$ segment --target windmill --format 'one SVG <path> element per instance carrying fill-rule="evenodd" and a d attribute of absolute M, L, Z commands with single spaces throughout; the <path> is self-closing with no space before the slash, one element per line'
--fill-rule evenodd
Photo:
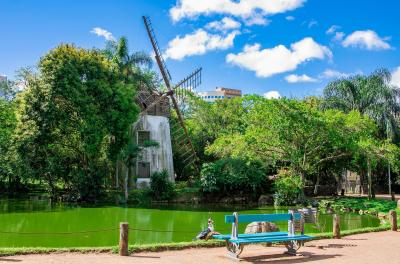
<path fill-rule="evenodd" d="M 158 89 L 153 87 L 149 91 L 139 94 L 138 98 L 142 109 L 141 115 L 145 115 L 149 112 L 160 112 L 167 113 L 175 112 L 176 116 L 176 119 L 170 118 L 170 124 L 171 138 L 177 148 L 174 152 L 174 160 L 179 162 L 184 165 L 180 174 L 188 167 L 193 166 L 198 173 L 199 169 L 197 164 L 198 158 L 189 136 L 182 114 L 182 109 L 185 105 L 188 94 L 201 84 L 201 72 L 202 68 L 198 68 L 185 78 L 175 85 L 172 84 L 172 79 L 163 58 L 149 17 L 143 16 L 143 21 L 154 52 L 156 61 L 166 87 L 166 91 L 161 91 Z"/>

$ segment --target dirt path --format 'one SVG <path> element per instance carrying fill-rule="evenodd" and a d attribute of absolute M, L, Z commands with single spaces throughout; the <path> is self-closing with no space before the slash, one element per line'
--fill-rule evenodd
<path fill-rule="evenodd" d="M 281 264 L 288 263 L 306 263 L 339 264 L 343 263 L 350 264 L 400 264 L 400 232 L 388 232 L 371 233 L 349 236 L 339 240 L 338 239 L 313 241 L 309 242 L 299 251 L 304 256 L 288 256 L 281 253 L 285 252 L 283 247 L 277 247 L 267 248 L 258 245 L 254 245 L 245 247 L 240 263 L 277 263 Z M 159 263 L 171 264 L 186 263 L 237 263 L 227 258 L 225 248 L 205 248 L 203 249 L 190 249 L 179 251 L 171 251 L 156 253 L 139 253 L 129 257 L 123 257 L 107 254 L 67 254 L 33 255 L 5 257 L 0 257 L 0 263 L 24 263 L 47 264 L 51 263 L 80 264 L 96 264 L 100 263 L 109 264 L 119 264 L 132 263 L 136 264 Z M 323 249 L 317 247 L 317 245 L 323 246 Z"/>

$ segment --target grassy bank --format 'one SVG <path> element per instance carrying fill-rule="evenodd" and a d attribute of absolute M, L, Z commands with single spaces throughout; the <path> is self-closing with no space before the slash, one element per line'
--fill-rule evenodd
<path fill-rule="evenodd" d="M 0 248 L 0 256 L 22 255 L 31 254 L 72 253 L 79 253 L 83 254 L 92 253 L 118 253 L 118 246 L 113 247 L 85 248 Z M 142 252 L 156 252 L 172 250 L 181 250 L 191 248 L 202 248 L 221 247 L 225 246 L 224 241 L 211 240 L 207 241 L 197 241 L 173 243 L 161 243 L 145 245 L 129 245 L 129 252 L 130 254 Z M 342 236 L 346 236 L 364 233 L 384 231 L 391 229 L 387 224 L 379 227 L 367 228 L 363 228 L 351 230 L 346 230 L 341 232 Z M 311 234 L 317 239 L 329 239 L 333 237 L 332 233 L 326 232 L 328 233 Z"/>
<path fill-rule="evenodd" d="M 356 197 L 352 198 L 336 198 L 322 199 L 318 202 L 321 210 L 327 210 L 331 209 L 336 212 L 338 211 L 347 212 L 351 211 L 352 212 L 356 212 L 362 214 L 371 214 L 376 215 L 379 213 L 387 213 L 391 210 L 395 210 L 397 206 L 397 203 L 393 201 L 380 199 L 370 199 L 362 197 L 359 198 Z"/>

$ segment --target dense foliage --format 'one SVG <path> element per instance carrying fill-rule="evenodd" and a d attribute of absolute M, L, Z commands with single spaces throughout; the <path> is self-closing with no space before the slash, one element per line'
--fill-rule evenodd
<path fill-rule="evenodd" d="M 318 193 L 319 185 L 335 185 L 340 182 L 342 173 L 346 169 L 357 172 L 363 178 L 368 178 L 369 193 L 372 197 L 374 183 L 380 182 L 386 184 L 386 175 L 381 169 L 390 166 L 393 179 L 397 175 L 399 151 L 395 135 L 398 124 L 398 93 L 389 84 L 390 77 L 386 70 L 379 70 L 368 76 L 357 76 L 335 81 L 327 85 L 322 98 L 311 97 L 302 99 L 267 99 L 253 95 L 227 100 L 219 100 L 211 104 L 196 98 L 192 99 L 189 110 L 185 114 L 191 137 L 201 160 L 206 163 L 202 170 L 203 190 L 208 191 L 220 191 L 215 185 L 220 173 L 207 163 L 218 164 L 219 160 L 231 159 L 260 162 L 268 175 L 275 175 L 282 169 L 291 171 L 295 175 L 299 175 L 303 186 L 315 186 L 314 192 Z"/>
<path fill-rule="evenodd" d="M 94 50 L 85 50 L 69 45 L 61 45 L 50 52 L 40 60 L 38 68 L 39 74 L 19 96 L 18 125 L 16 130 L 17 146 L 18 153 L 25 162 L 26 169 L 33 178 L 40 179 L 47 183 L 51 193 L 55 194 L 57 187 L 57 183 L 62 183 L 73 194 L 84 200 L 90 200 L 96 197 L 110 174 L 111 162 L 115 161 L 119 150 L 128 142 L 128 127 L 136 120 L 138 109 L 133 100 L 135 88 L 133 83 L 128 84 L 123 82 L 123 75 L 100 53 Z"/>
<path fill-rule="evenodd" d="M 290 171 L 281 169 L 274 181 L 274 188 L 275 192 L 274 197 L 274 201 L 275 205 L 292 205 L 300 202 L 304 198 L 302 194 L 303 184 L 300 175 L 292 174 L 294 173 Z"/>
<path fill-rule="evenodd" d="M 164 171 L 152 173 L 151 177 L 150 188 L 152 197 L 156 200 L 168 200 L 172 199 L 175 195 L 175 189 L 173 184 L 169 179 L 168 171 L 166 170 L 162 170 Z"/>
<path fill-rule="evenodd" d="M 265 170 L 259 162 L 251 161 L 246 161 L 242 159 L 231 158 L 221 159 L 214 162 L 203 164 L 201 172 L 201 185 L 203 192 L 210 193 L 214 192 L 223 195 L 234 195 L 253 196 L 258 197 L 258 195 L 264 191 L 268 191 L 268 181 Z"/>

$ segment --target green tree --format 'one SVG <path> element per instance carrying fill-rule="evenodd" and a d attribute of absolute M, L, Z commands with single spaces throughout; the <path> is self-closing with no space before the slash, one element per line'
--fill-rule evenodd
<path fill-rule="evenodd" d="M 15 176 L 15 169 L 14 164 L 16 156 L 13 146 L 13 135 L 15 130 L 16 124 L 15 107 L 15 103 L 4 99 L 0 97 L 0 181 L 8 180 L 8 187 L 12 188 L 13 183 L 18 183 L 17 179 Z"/>
<path fill-rule="evenodd" d="M 267 166 L 278 168 L 290 168 L 293 173 L 300 175 L 303 185 L 309 180 L 319 177 L 321 167 L 334 162 L 348 162 L 357 148 L 358 141 L 363 138 L 365 134 L 370 135 L 373 131 L 374 125 L 372 121 L 362 116 L 356 111 L 351 112 L 347 115 L 337 110 L 331 110 L 323 112 L 311 104 L 289 99 L 272 100 L 262 99 L 253 104 L 246 117 L 248 124 L 244 131 L 220 136 L 211 145 L 207 147 L 207 151 L 220 157 L 244 157 L 248 159 L 261 161 Z M 341 171 L 333 171 L 334 174 Z M 333 167 L 332 169 L 342 169 Z"/>
<path fill-rule="evenodd" d="M 379 69 L 368 76 L 358 75 L 330 82 L 324 90 L 324 107 L 338 109 L 347 112 L 354 110 L 358 110 L 362 114 L 367 115 L 377 123 L 379 130 L 379 137 L 382 139 L 388 139 L 393 142 L 399 142 L 399 132 L 397 118 L 400 112 L 400 100 L 399 102 L 400 91 L 390 85 L 391 73 L 386 69 Z M 390 165 L 388 165 L 388 176 L 390 180 Z M 389 182 L 389 191 L 391 191 L 391 187 Z"/>
<path fill-rule="evenodd" d="M 150 57 L 147 53 L 143 52 L 134 52 L 130 54 L 128 46 L 128 41 L 125 37 L 121 37 L 118 41 L 107 41 L 106 47 L 103 51 L 106 57 L 116 65 L 121 73 L 125 77 L 125 81 L 140 80 L 145 82 L 149 85 L 151 78 L 145 78 L 146 76 L 143 71 L 141 67 L 144 66 L 148 68 L 152 66 L 152 61 Z M 151 76 L 153 74 L 147 70 L 146 74 Z"/>
<path fill-rule="evenodd" d="M 356 110 L 363 114 L 367 115 L 376 122 L 379 128 L 382 138 L 391 138 L 398 133 L 398 126 L 396 120 L 397 115 L 400 113 L 400 103 L 399 101 L 400 91 L 390 85 L 390 81 L 391 75 L 389 71 L 384 69 L 374 71 L 370 76 L 358 75 L 334 81 L 328 84 L 324 90 L 324 99 L 323 108 L 329 108 L 338 109 L 347 113 L 351 111 Z"/>
<path fill-rule="evenodd" d="M 135 83 L 126 81 L 125 77 L 102 53 L 95 50 L 86 50 L 70 45 L 61 45 L 51 51 L 40 60 L 38 68 L 38 76 L 29 82 L 28 86 L 19 99 L 20 108 L 18 112 L 17 143 L 17 149 L 24 162 L 34 178 L 42 178 L 48 185 L 51 193 L 55 196 L 58 184 L 62 183 L 69 192 L 84 200 L 92 200 L 96 198 L 102 189 L 120 150 L 127 144 L 129 127 L 137 118 L 138 108 L 134 102 Z"/>

